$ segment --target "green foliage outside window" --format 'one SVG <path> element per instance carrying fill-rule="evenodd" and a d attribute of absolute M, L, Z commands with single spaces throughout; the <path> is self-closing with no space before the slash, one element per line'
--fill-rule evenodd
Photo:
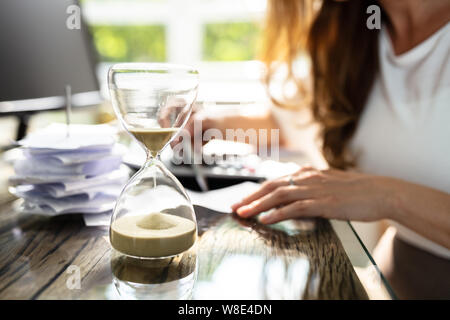
<path fill-rule="evenodd" d="M 102 61 L 113 62 L 134 61 L 132 62 L 149 61 L 161 62 L 166 61 L 165 27 L 162 25 L 128 25 L 124 26 L 112 25 L 94 25 L 90 27 L 96 48 Z"/>
<path fill-rule="evenodd" d="M 101 61 L 108 62 L 118 62 L 129 61 L 133 62 L 146 61 L 163 62 L 167 60 L 166 35 L 166 30 L 164 25 L 92 25 L 90 28 L 96 48 L 99 54 Z M 258 23 L 248 22 L 229 22 L 227 23 L 212 23 L 204 25 L 203 42 L 203 60 L 208 61 L 239 61 L 252 60 L 256 59 L 257 44 L 260 29 Z"/>
<path fill-rule="evenodd" d="M 256 59 L 257 44 L 260 28 L 257 23 L 249 22 L 232 22 L 228 23 L 213 23 L 204 25 L 203 50 L 203 60 L 210 61 L 239 61 L 252 60 Z"/>

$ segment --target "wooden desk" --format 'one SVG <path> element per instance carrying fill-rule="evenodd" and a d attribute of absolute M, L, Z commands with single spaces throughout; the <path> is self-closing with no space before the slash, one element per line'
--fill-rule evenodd
<path fill-rule="evenodd" d="M 129 298 L 260 299 L 365 299 L 369 297 L 358 276 L 355 269 L 334 229 L 328 220 L 318 220 L 314 223 L 288 222 L 269 227 L 261 225 L 252 220 L 244 220 L 232 215 L 218 214 L 200 207 L 196 208 L 199 230 L 199 239 L 194 249 L 174 259 L 146 262 L 128 259 L 112 252 L 108 239 L 107 228 L 85 227 L 80 216 L 64 216 L 49 218 L 31 215 L 21 215 L 15 207 L 17 200 L 9 200 L 0 205 L 0 299 L 106 299 Z M 80 288 L 74 288 L 70 281 L 77 274 L 70 266 L 79 270 Z"/>
<path fill-rule="evenodd" d="M 188 298 L 199 299 L 344 299 L 391 298 L 395 296 L 348 222 L 318 220 L 314 222 L 288 221 L 270 227 L 259 224 L 254 220 L 243 220 L 234 215 L 219 214 L 201 207 L 196 207 L 199 237 L 195 247 L 177 258 L 160 261 L 145 261 L 126 258 L 111 250 L 107 228 L 86 227 L 80 215 L 62 216 L 50 218 L 34 215 L 25 215 L 17 208 L 20 201 L 7 192 L 7 178 L 13 174 L 12 167 L 0 159 L 0 299 L 114 299 L 127 298 L 160 299 Z M 80 278 L 80 287 L 75 286 L 73 280 Z"/>

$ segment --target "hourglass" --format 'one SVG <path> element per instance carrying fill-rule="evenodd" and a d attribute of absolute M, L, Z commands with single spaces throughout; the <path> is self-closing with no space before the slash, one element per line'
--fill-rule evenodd
<path fill-rule="evenodd" d="M 110 263 L 112 274 L 113 282 L 119 296 L 124 299 L 155 300 L 179 299 L 183 300 L 191 298 L 197 277 L 198 269 L 198 258 L 194 250 L 189 250 L 172 258 L 162 259 L 141 259 L 135 258 L 121 254 L 116 251 L 112 251 Z"/>
<path fill-rule="evenodd" d="M 147 158 L 145 164 L 127 183 L 118 199 L 111 219 L 110 232 L 110 240 L 112 247 L 122 254 L 132 257 L 154 259 L 171 257 L 186 251 L 194 245 L 197 237 L 197 225 L 193 207 L 181 183 L 167 170 L 159 159 L 160 153 L 185 125 L 191 113 L 197 93 L 199 76 L 196 70 L 187 66 L 166 64 L 144 63 L 121 63 L 110 68 L 108 76 L 109 88 L 113 107 L 117 117 L 125 128 L 146 151 Z"/>

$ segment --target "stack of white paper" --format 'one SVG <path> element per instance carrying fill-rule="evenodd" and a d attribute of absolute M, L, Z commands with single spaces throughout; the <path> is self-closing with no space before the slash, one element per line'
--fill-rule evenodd
<path fill-rule="evenodd" d="M 21 156 L 14 161 L 15 175 L 9 178 L 11 192 L 24 199 L 22 206 L 24 212 L 48 215 L 56 215 L 68 213 L 104 213 L 113 209 L 116 200 L 129 176 L 129 170 L 121 164 L 124 151 L 120 145 L 116 144 L 115 129 L 105 125 L 71 125 L 68 136 L 66 124 L 53 124 L 44 129 L 33 133 L 23 140 L 19 141 L 21 148 Z"/>

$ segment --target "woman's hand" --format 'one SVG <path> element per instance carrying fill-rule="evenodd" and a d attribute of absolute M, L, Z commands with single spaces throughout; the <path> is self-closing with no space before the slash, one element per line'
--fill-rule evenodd
<path fill-rule="evenodd" d="M 217 128 L 220 123 L 214 119 L 206 116 L 204 112 L 198 111 L 193 110 L 191 115 L 184 127 L 185 134 L 186 138 L 190 138 L 192 146 L 194 143 L 195 138 L 201 141 L 202 146 L 205 143 L 202 138 L 203 138 L 203 132 L 211 128 Z M 173 149 L 177 145 L 183 141 L 183 135 L 179 135 L 171 142 L 171 146 Z M 197 132 L 193 129 L 197 126 L 202 129 Z"/>
<path fill-rule="evenodd" d="M 390 205 L 389 178 L 372 176 L 359 173 L 336 170 L 318 170 L 311 167 L 305 167 L 292 175 L 265 182 L 260 189 L 245 198 L 240 202 L 231 207 L 241 217 L 251 217 L 271 209 L 276 209 L 259 218 L 261 222 L 267 224 L 275 223 L 287 219 L 307 217 L 318 217 L 349 220 L 370 221 L 387 218 L 391 210 Z"/>
<path fill-rule="evenodd" d="M 272 142 L 283 146 L 284 140 L 281 134 L 278 141 L 271 141 L 272 136 L 270 133 L 272 129 L 279 129 L 279 125 L 278 125 L 270 112 L 252 115 L 253 114 L 243 115 L 236 111 L 235 112 L 224 110 L 221 111 L 219 107 L 216 112 L 207 111 L 200 109 L 199 111 L 193 112 L 184 129 L 185 129 L 190 136 L 192 145 L 195 139 L 199 139 L 202 144 L 207 143 L 202 138 L 204 132 L 210 129 L 214 129 L 221 134 L 223 139 L 227 139 L 227 130 L 239 130 L 245 132 L 249 129 L 257 130 L 264 129 L 268 131 L 267 139 L 264 141 L 269 147 Z M 183 140 L 180 136 L 171 143 L 172 148 Z M 258 141 L 253 141 L 258 148 Z M 195 137 L 195 133 L 200 136 Z M 234 138 L 234 134 L 230 135 Z"/>

